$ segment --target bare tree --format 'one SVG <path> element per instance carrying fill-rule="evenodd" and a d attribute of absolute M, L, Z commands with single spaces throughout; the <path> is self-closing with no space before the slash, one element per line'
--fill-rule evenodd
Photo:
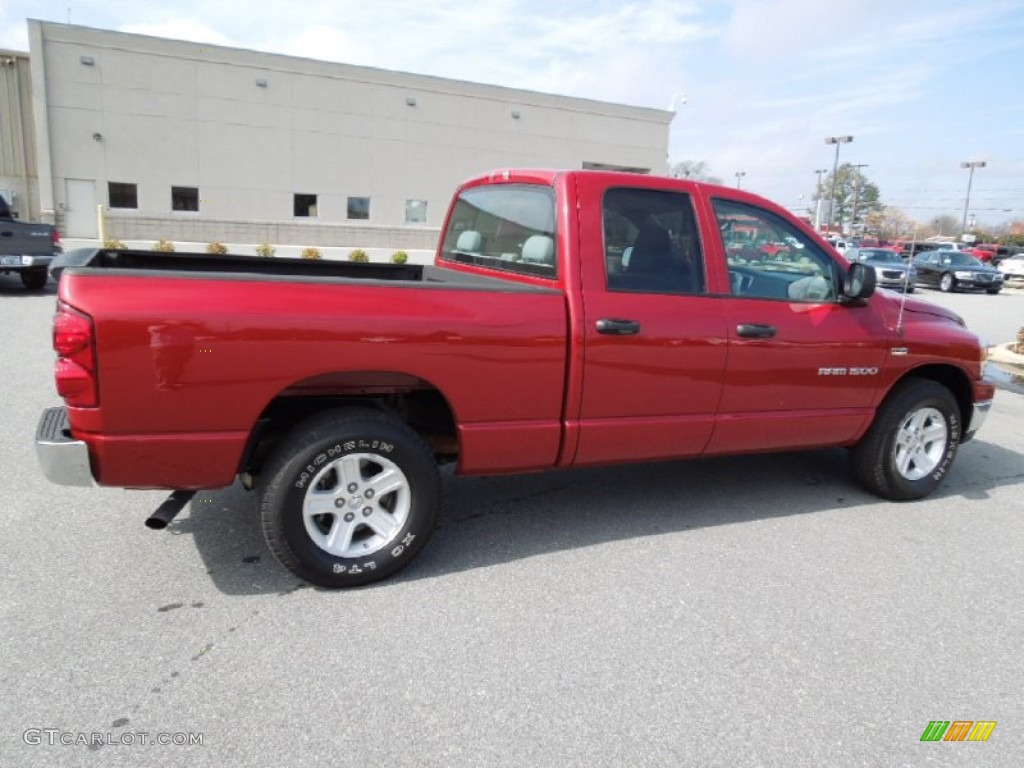
<path fill-rule="evenodd" d="M 950 214 L 943 214 L 934 217 L 924 228 L 922 233 L 925 237 L 938 236 L 950 236 L 959 235 L 961 228 L 961 221 L 956 217 Z"/>
<path fill-rule="evenodd" d="M 894 240 L 910 236 L 914 230 L 915 224 L 903 210 L 894 206 L 886 206 L 882 210 L 870 213 L 865 217 L 865 226 L 867 231 L 884 240 Z"/>
<path fill-rule="evenodd" d="M 696 161 L 684 160 L 672 164 L 669 169 L 669 176 L 675 178 L 683 178 L 717 184 L 722 184 L 722 179 L 711 175 L 707 163 L 703 161 Z"/>

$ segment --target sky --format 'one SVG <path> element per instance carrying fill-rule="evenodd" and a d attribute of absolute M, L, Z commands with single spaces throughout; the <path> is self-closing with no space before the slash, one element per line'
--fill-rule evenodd
<path fill-rule="evenodd" d="M 28 51 L 26 18 L 217 44 L 675 111 L 670 129 L 668 162 L 703 161 L 722 182 L 734 185 L 739 171 L 743 187 L 802 213 L 809 209 L 819 169 L 831 169 L 836 155 L 826 136 L 853 135 L 853 143 L 840 145 L 840 161 L 867 165 L 861 171 L 880 189 L 882 203 L 898 206 L 922 224 L 941 214 L 962 218 L 969 177 L 961 162 L 981 160 L 987 164 L 974 173 L 970 210 L 981 225 L 1024 220 L 1024 0 L 561 0 L 554 2 L 499 0 L 294 0 L 290 2 L 238 0 L 0 0 L 0 48 Z"/>

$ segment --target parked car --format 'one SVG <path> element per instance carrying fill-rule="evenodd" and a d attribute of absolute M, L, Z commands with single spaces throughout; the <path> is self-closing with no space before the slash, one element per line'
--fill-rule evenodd
<path fill-rule="evenodd" d="M 748 192 L 703 183 L 626 173 L 507 169 L 466 181 L 453 196 L 432 266 L 97 249 L 85 264 L 67 267 L 60 276 L 53 337 L 56 389 L 64 402 L 43 412 L 35 443 L 44 474 L 56 483 L 173 490 L 147 523 L 164 528 L 198 490 L 240 483 L 261 493 L 260 520 L 269 551 L 298 577 L 329 587 L 357 586 L 394 574 L 421 552 L 438 520 L 441 486 L 438 463 L 454 463 L 458 475 L 498 474 L 658 460 L 837 447 L 849 448 L 853 473 L 865 488 L 889 500 L 924 498 L 948 476 L 959 447 L 979 429 L 991 408 L 995 384 L 984 376 L 985 347 L 952 310 L 876 289 L 874 269 L 845 262 L 808 226 L 783 208 Z M 742 261 L 729 257 L 732 240 L 802 245 L 796 260 Z"/>
<path fill-rule="evenodd" d="M 904 242 L 900 247 L 901 256 L 905 259 L 913 259 L 919 254 L 938 250 L 941 246 L 937 243 L 922 241 Z"/>
<path fill-rule="evenodd" d="M 891 249 L 880 247 L 865 247 L 849 249 L 846 254 L 848 260 L 861 262 L 870 266 L 875 270 L 878 286 L 913 293 L 915 289 L 917 274 L 914 265 L 906 261 Z"/>
<path fill-rule="evenodd" d="M 991 294 L 996 294 L 1001 290 L 1004 280 L 1001 272 L 983 263 L 973 256 L 953 250 L 939 250 L 919 255 L 913 263 L 917 271 L 917 279 L 920 284 L 937 287 L 945 293 L 960 289 L 983 290 Z"/>
<path fill-rule="evenodd" d="M 997 244 L 982 244 L 976 247 L 988 254 L 988 258 L 983 260 L 989 262 L 993 267 L 997 267 L 1003 260 L 1016 255 L 1024 253 L 1024 247 L 1018 246 L 1012 246 Z"/>
<path fill-rule="evenodd" d="M 1024 252 L 1004 259 L 999 263 L 998 268 L 1003 275 L 1006 282 L 1012 279 L 1019 279 L 1024 280 Z"/>
<path fill-rule="evenodd" d="M 46 224 L 16 221 L 13 216 L 4 198 L 0 195 L 0 273 L 14 272 L 18 274 L 25 288 L 32 290 L 42 289 L 46 285 L 48 278 L 47 269 L 56 256 L 62 252 L 60 237 L 55 227 Z"/>
<path fill-rule="evenodd" d="M 841 254 L 845 254 L 849 247 L 848 241 L 842 238 L 830 237 L 826 239 L 832 246 L 837 251 Z"/>

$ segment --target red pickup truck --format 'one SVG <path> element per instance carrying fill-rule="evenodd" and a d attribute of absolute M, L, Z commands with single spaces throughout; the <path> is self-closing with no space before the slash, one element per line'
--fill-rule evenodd
<path fill-rule="evenodd" d="M 66 405 L 44 411 L 35 439 L 41 464 L 52 482 L 174 490 L 148 524 L 164 527 L 194 491 L 241 482 L 260 491 L 262 524 L 268 546 L 284 566 L 310 582 L 337 588 L 367 583 L 398 571 L 421 550 L 433 530 L 439 502 L 438 463 L 456 461 L 459 474 L 515 473 L 565 467 L 842 446 L 850 448 L 854 475 L 866 489 L 891 500 L 916 499 L 930 493 L 948 472 L 959 445 L 974 435 L 990 409 L 994 388 L 982 375 L 984 349 L 954 313 L 929 303 L 878 291 L 870 266 L 849 264 L 803 223 L 778 206 L 740 190 L 682 180 L 606 172 L 509 170 L 470 180 L 456 190 L 433 265 L 379 265 L 97 249 L 63 271 L 54 326 L 57 390 Z M 744 258 L 752 231 L 757 239 L 784 245 L 770 257 Z"/>

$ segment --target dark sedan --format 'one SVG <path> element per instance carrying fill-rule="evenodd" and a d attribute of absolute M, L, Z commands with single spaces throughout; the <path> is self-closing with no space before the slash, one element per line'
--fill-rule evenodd
<path fill-rule="evenodd" d="M 891 249 L 871 247 L 849 249 L 845 256 L 851 261 L 859 261 L 872 267 L 876 274 L 876 284 L 881 287 L 897 290 L 904 290 L 908 293 L 914 292 L 917 276 L 915 266 L 905 261 L 901 256 Z"/>
<path fill-rule="evenodd" d="M 991 294 L 999 293 L 1003 285 L 1003 275 L 997 270 L 983 263 L 975 257 L 958 251 L 940 250 L 922 254 L 912 261 L 918 273 L 918 282 L 924 285 L 936 286 L 945 293 L 961 289 L 984 290 Z"/>

